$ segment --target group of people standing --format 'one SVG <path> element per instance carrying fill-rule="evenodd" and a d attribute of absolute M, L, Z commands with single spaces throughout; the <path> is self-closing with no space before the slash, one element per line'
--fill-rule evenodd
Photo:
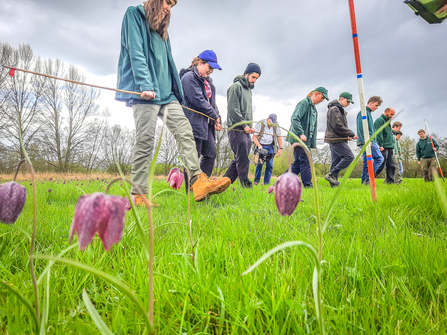
<path fill-rule="evenodd" d="M 227 93 L 227 125 L 232 128 L 228 135 L 234 158 L 223 178 L 216 180 L 210 178 L 216 157 L 215 132 L 222 129 L 220 113 L 216 104 L 216 90 L 210 75 L 216 69 L 221 70 L 216 54 L 211 50 L 205 50 L 195 57 L 189 67 L 178 72 L 172 55 L 168 31 L 172 7 L 176 5 L 177 0 L 149 0 L 140 5 L 129 7 L 124 15 L 121 33 L 121 47 L 118 67 L 117 100 L 126 102 L 127 106 L 132 107 L 136 129 L 136 139 L 132 173 L 132 192 L 136 197 L 137 205 L 145 202 L 139 191 L 147 196 L 149 168 L 154 146 L 157 117 L 161 118 L 175 138 L 182 163 L 185 167 L 185 183 L 194 193 L 195 201 L 201 201 L 210 195 L 222 193 L 239 177 L 242 187 L 250 188 L 253 184 L 248 177 L 250 151 L 252 147 L 259 153 L 260 161 L 256 169 L 254 184 L 260 183 L 262 166 L 266 162 L 264 184 L 269 184 L 273 168 L 273 157 L 281 155 L 283 147 L 280 130 L 275 113 L 253 126 L 252 103 L 252 91 L 261 74 L 260 65 L 250 62 L 242 75 L 236 76 Z M 353 102 L 351 93 L 345 92 L 329 104 L 326 139 L 330 146 L 332 157 L 331 170 L 325 178 L 334 186 L 338 185 L 338 174 L 352 162 L 353 156 L 347 142 L 357 137 L 352 131 L 348 129 L 345 108 Z M 317 124 L 318 113 L 315 106 L 328 99 L 328 91 L 323 87 L 318 87 L 297 105 L 292 116 L 290 131 L 297 135 L 310 148 L 316 148 Z M 394 182 L 395 166 L 394 155 L 399 155 L 398 150 L 394 151 L 401 125 L 395 123 L 392 130 L 386 127 L 373 144 L 374 169 L 378 173 L 385 167 L 387 172 L 386 182 Z M 298 146 L 294 148 L 293 173 L 300 174 L 305 187 L 312 187 L 310 164 L 304 149 Z M 373 123 L 370 113 L 379 107 L 382 101 L 379 97 L 373 97 L 369 100 L 367 110 L 370 133 L 394 115 L 394 109 L 387 108 L 384 115 Z M 358 122 L 358 146 L 362 146 L 363 132 L 360 121 Z M 364 167 L 362 182 L 367 184 L 368 178 L 367 171 Z M 427 148 L 421 148 L 421 159 L 425 159 Z M 287 142 L 294 143 L 296 139 L 287 137 Z M 430 164 L 423 161 L 424 166 Z"/>

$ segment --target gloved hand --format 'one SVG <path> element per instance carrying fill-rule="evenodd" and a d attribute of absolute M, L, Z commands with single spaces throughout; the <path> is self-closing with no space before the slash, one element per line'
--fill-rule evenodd
<path fill-rule="evenodd" d="M 402 175 L 404 171 L 403 168 L 403 166 L 402 162 L 399 162 L 400 174 Z"/>

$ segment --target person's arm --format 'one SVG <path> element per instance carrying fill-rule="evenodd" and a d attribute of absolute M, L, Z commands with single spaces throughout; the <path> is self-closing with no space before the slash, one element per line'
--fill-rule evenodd
<path fill-rule="evenodd" d="M 277 128 L 277 137 L 278 135 L 277 140 L 279 145 L 279 149 L 276 155 L 278 157 L 282 154 L 283 150 L 283 146 L 281 134 L 279 130 L 279 128 Z"/>
<path fill-rule="evenodd" d="M 208 101 L 203 95 L 203 91 L 200 85 L 197 80 L 196 81 L 192 72 L 191 72 L 184 75 L 181 80 L 182 86 L 183 87 L 184 95 L 188 97 L 188 100 L 191 104 L 191 108 L 196 110 L 210 117 L 214 120 L 217 120 L 219 116 L 218 114 Z"/>
<path fill-rule="evenodd" d="M 420 142 L 418 142 L 416 148 L 416 152 L 418 163 L 419 164 L 420 164 L 420 160 L 422 155 L 421 152 Z"/>
<path fill-rule="evenodd" d="M 344 123 L 343 116 L 338 112 L 331 109 L 328 112 L 329 122 L 337 135 L 338 136 L 342 138 L 344 137 L 348 137 L 352 138 L 356 136 L 355 133 L 345 126 Z"/>
<path fill-rule="evenodd" d="M 263 148 L 259 141 L 258 142 L 258 137 L 255 133 L 252 138 L 253 141 L 258 148 L 261 149 Z"/>
<path fill-rule="evenodd" d="M 147 27 L 140 27 L 137 18 L 138 14 L 136 8 L 129 8 L 124 17 L 122 27 L 122 39 L 121 41 L 122 45 L 128 52 L 132 66 L 132 71 L 135 81 L 141 92 L 154 92 L 154 86 L 151 74 L 149 70 L 146 57 L 143 50 L 143 38 L 141 30 Z"/>
<path fill-rule="evenodd" d="M 435 139 L 432 138 L 434 146 L 436 150 L 433 151 L 438 151 L 439 149 L 439 147 Z"/>

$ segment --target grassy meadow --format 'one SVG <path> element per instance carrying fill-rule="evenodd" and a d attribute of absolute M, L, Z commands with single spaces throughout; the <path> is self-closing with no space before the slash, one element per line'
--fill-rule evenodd
<path fill-rule="evenodd" d="M 277 211 L 273 194 L 267 194 L 267 186 L 257 185 L 252 190 L 242 189 L 237 181 L 225 192 L 200 203 L 190 202 L 195 258 L 192 262 L 192 249 L 188 231 L 187 198 L 184 191 L 161 193 L 155 200 L 160 206 L 153 210 L 155 232 L 154 267 L 155 329 L 161 334 L 318 334 L 312 287 L 313 262 L 306 249 L 294 247 L 278 252 L 249 274 L 240 276 L 266 252 L 284 242 L 301 240 L 318 247 L 313 189 L 303 189 L 303 200 L 291 217 L 281 217 Z M 359 179 L 351 179 L 343 189 L 324 237 L 322 286 L 323 312 L 327 334 L 447 334 L 447 221 L 434 185 L 419 179 L 406 179 L 402 185 L 385 185 L 377 179 L 378 203 L 371 203 L 369 187 L 361 185 Z M 146 326 L 133 302 L 114 286 L 85 271 L 57 261 L 51 268 L 47 334 L 100 334 L 83 302 L 82 293 L 84 288 L 108 328 L 115 334 L 142 334 Z M 69 246 L 68 237 L 75 205 L 80 194 L 104 191 L 105 182 L 100 179 L 72 181 L 65 183 L 55 175 L 52 181 L 40 180 L 37 184 L 38 219 L 35 255 L 57 255 Z M 82 253 L 77 246 L 61 256 L 87 264 L 117 277 L 139 296 L 144 305 L 148 304 L 148 274 L 146 257 L 132 212 L 127 212 L 123 240 L 106 253 L 98 237 Z M 29 181 L 20 181 L 27 188 L 28 200 L 21 216 L 14 226 L 0 225 L 0 279 L 17 288 L 33 303 L 34 298 L 28 259 L 33 214 L 32 189 Z M 16 297 L 0 287 L 0 334 L 34 334 L 30 313 Z M 318 184 L 321 214 L 324 221 L 335 191 L 320 177 Z M 154 194 L 169 187 L 165 179 L 155 179 Z M 37 278 L 48 264 L 48 260 L 35 259 Z M 118 195 L 126 194 L 119 183 L 115 183 L 109 193 Z M 147 211 L 139 207 L 138 212 L 148 230 Z M 39 284 L 41 300 L 44 295 L 44 279 Z"/>

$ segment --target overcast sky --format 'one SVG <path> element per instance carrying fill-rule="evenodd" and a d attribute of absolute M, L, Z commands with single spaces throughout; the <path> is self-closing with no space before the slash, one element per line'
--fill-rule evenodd
<path fill-rule="evenodd" d="M 214 50 L 223 69 L 212 74 L 218 95 L 218 104 L 222 117 L 226 120 L 226 91 L 236 75 L 242 74 L 248 62 L 256 62 L 262 67 L 262 74 L 253 92 L 254 120 L 261 120 L 271 113 L 277 113 L 280 125 L 288 128 L 295 105 L 317 86 L 325 86 L 329 91 L 330 100 L 337 99 L 341 92 L 348 91 L 352 93 L 355 104 L 347 109 L 350 128 L 356 131 L 355 118 L 360 108 L 348 5 L 348 0 L 224 0 L 218 1 L 180 0 L 173 9 L 169 32 L 174 57 L 178 69 L 189 66 L 192 59 L 205 49 Z M 398 111 L 405 110 L 396 118 L 403 123 L 402 132 L 417 139 L 417 130 L 424 127 L 424 118 L 428 121 L 431 131 L 447 137 L 447 108 L 445 100 L 447 96 L 447 24 L 431 25 L 414 15 L 413 11 L 400 0 L 355 0 L 356 12 L 366 97 L 379 94 L 385 102 L 373 115 L 374 120 L 389 106 Z M 130 0 L 79 0 L 75 1 L 55 0 L 0 0 L 0 41 L 16 46 L 22 43 L 29 43 L 36 55 L 78 65 L 91 83 L 115 88 L 117 64 L 119 55 L 121 22 L 127 7 L 140 4 Z M 131 109 L 114 100 L 114 92 L 101 91 L 100 105 L 108 106 L 111 112 L 111 122 L 134 128 Z M 317 108 L 319 112 L 318 129 L 322 134 L 326 129 L 327 102 L 322 102 Z"/>

